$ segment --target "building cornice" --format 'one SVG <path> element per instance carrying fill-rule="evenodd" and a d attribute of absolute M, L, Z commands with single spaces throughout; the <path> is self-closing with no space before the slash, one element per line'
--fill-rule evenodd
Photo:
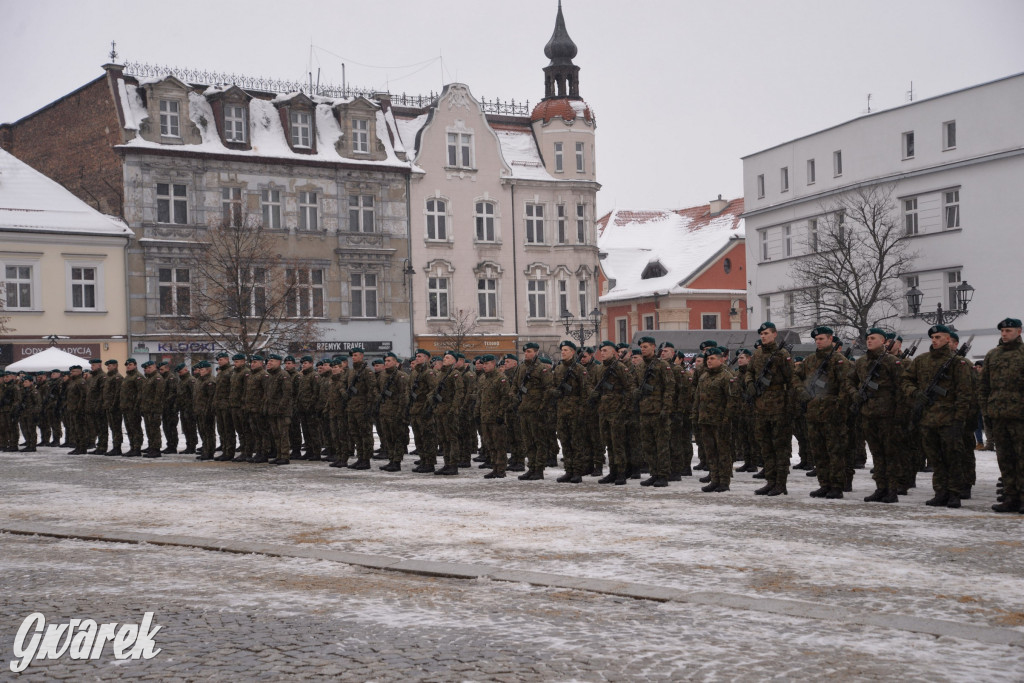
<path fill-rule="evenodd" d="M 316 159 L 300 159 L 264 156 L 216 153 L 177 148 L 138 147 L 129 145 L 118 145 L 113 148 L 124 157 L 131 154 L 175 157 L 241 163 L 263 163 L 272 165 L 310 167 L 390 173 L 395 173 L 405 176 L 411 174 L 411 168 L 407 165 L 369 165 L 356 162 L 329 161 Z"/>

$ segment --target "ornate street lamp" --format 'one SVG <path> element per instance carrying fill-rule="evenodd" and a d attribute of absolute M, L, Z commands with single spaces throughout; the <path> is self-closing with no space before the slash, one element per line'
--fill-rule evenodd
<path fill-rule="evenodd" d="M 566 334 L 570 336 L 578 342 L 581 346 L 592 336 L 599 336 L 602 314 L 596 306 L 587 317 L 575 320 L 568 310 L 563 312 L 560 317 L 564 326 Z M 593 328 L 592 330 L 587 327 L 588 322 Z M 575 324 L 576 328 L 572 329 Z"/>
<path fill-rule="evenodd" d="M 968 312 L 968 306 L 973 298 L 975 289 L 965 281 L 955 288 L 958 308 L 954 311 L 944 310 L 940 301 L 935 312 L 921 312 L 920 310 L 923 294 L 916 286 L 911 288 L 906 294 L 909 309 L 912 316 L 921 319 L 929 325 L 942 325 L 950 323 Z"/>

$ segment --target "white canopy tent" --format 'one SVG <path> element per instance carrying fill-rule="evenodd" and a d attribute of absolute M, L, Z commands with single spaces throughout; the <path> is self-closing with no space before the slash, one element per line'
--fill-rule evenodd
<path fill-rule="evenodd" d="M 73 365 L 79 365 L 87 370 L 89 366 L 89 361 L 62 350 L 52 345 L 44 350 L 6 366 L 6 370 L 17 372 L 23 371 L 28 372 L 48 371 L 56 369 L 66 372 Z"/>

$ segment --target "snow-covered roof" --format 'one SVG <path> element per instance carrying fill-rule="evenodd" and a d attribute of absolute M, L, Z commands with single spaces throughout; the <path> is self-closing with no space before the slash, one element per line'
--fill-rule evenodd
<path fill-rule="evenodd" d="M 88 205 L 62 186 L 0 148 L 0 231 L 49 232 L 115 236 L 132 236 L 132 231 L 120 220 L 101 213 Z"/>
<path fill-rule="evenodd" d="M 189 90 L 189 117 L 201 133 L 202 143 L 175 145 L 172 149 L 192 152 L 234 156 L 289 159 L 297 161 L 326 161 L 375 166 L 409 168 L 410 163 L 399 159 L 389 131 L 397 138 L 394 117 L 387 117 L 377 102 L 365 100 L 376 107 L 376 137 L 383 144 L 387 159 L 373 160 L 339 154 L 335 144 L 344 134 L 333 111 L 334 106 L 353 102 L 355 98 L 315 97 L 316 147 L 314 154 L 297 153 L 290 148 L 275 104 L 288 101 L 302 93 L 286 93 L 277 95 L 273 101 L 255 98 L 249 101 L 249 118 L 250 150 L 231 149 L 224 144 L 216 127 L 215 118 L 207 94 L 218 94 L 222 89 L 211 87 L 204 93 Z M 126 130 L 137 130 L 140 123 L 149 117 L 139 92 L 140 87 L 118 78 L 118 90 L 124 112 Z M 169 146 L 137 136 L 120 147 L 125 148 L 167 149 Z"/>
<path fill-rule="evenodd" d="M 606 302 L 667 293 L 732 294 L 744 290 L 722 290 L 688 289 L 683 286 L 698 273 L 707 262 L 728 246 L 730 240 L 744 239 L 743 199 L 736 199 L 729 202 L 721 212 L 712 217 L 709 204 L 679 210 L 638 210 L 616 209 L 597 221 L 599 251 L 602 255 L 601 266 L 606 278 L 615 284 L 599 301 Z M 654 275 L 644 279 L 645 270 Z M 655 275 L 663 269 L 664 275 Z"/>
<path fill-rule="evenodd" d="M 502 155 L 512 170 L 512 177 L 519 179 L 553 181 L 558 180 L 550 175 L 545 168 L 537 147 L 535 139 L 530 128 L 525 128 L 520 131 L 503 128 L 495 131 L 499 141 Z"/>

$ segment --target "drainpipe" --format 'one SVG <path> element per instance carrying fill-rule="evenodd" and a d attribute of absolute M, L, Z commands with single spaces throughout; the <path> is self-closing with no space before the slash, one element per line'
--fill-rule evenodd
<path fill-rule="evenodd" d="M 516 256 L 518 244 L 516 236 L 515 205 L 515 181 L 510 181 L 512 212 L 511 229 L 513 265 L 513 285 L 514 307 L 515 311 L 514 318 L 514 330 L 516 337 L 516 348 L 518 354 L 519 342 L 519 317 L 520 311 L 518 305 L 518 275 L 517 260 Z"/>
<path fill-rule="evenodd" d="M 126 241 L 123 249 L 123 257 L 126 303 L 126 308 L 125 312 L 126 320 L 126 337 L 127 341 L 126 358 L 131 357 L 134 346 L 133 342 L 131 322 L 131 295 L 129 261 L 129 249 L 132 237 L 126 237 Z"/>
<path fill-rule="evenodd" d="M 409 327 L 410 345 L 410 357 L 414 356 L 416 347 L 414 329 L 414 311 L 413 302 L 414 298 L 413 293 L 414 289 L 413 284 L 414 275 L 408 275 L 409 283 L 407 292 L 408 296 Z M 407 208 L 406 223 L 407 249 L 410 268 L 412 269 L 411 221 L 411 163 L 410 166 L 410 172 L 406 177 L 406 198 Z M 403 283 L 405 282 L 406 276 L 403 269 Z"/>

